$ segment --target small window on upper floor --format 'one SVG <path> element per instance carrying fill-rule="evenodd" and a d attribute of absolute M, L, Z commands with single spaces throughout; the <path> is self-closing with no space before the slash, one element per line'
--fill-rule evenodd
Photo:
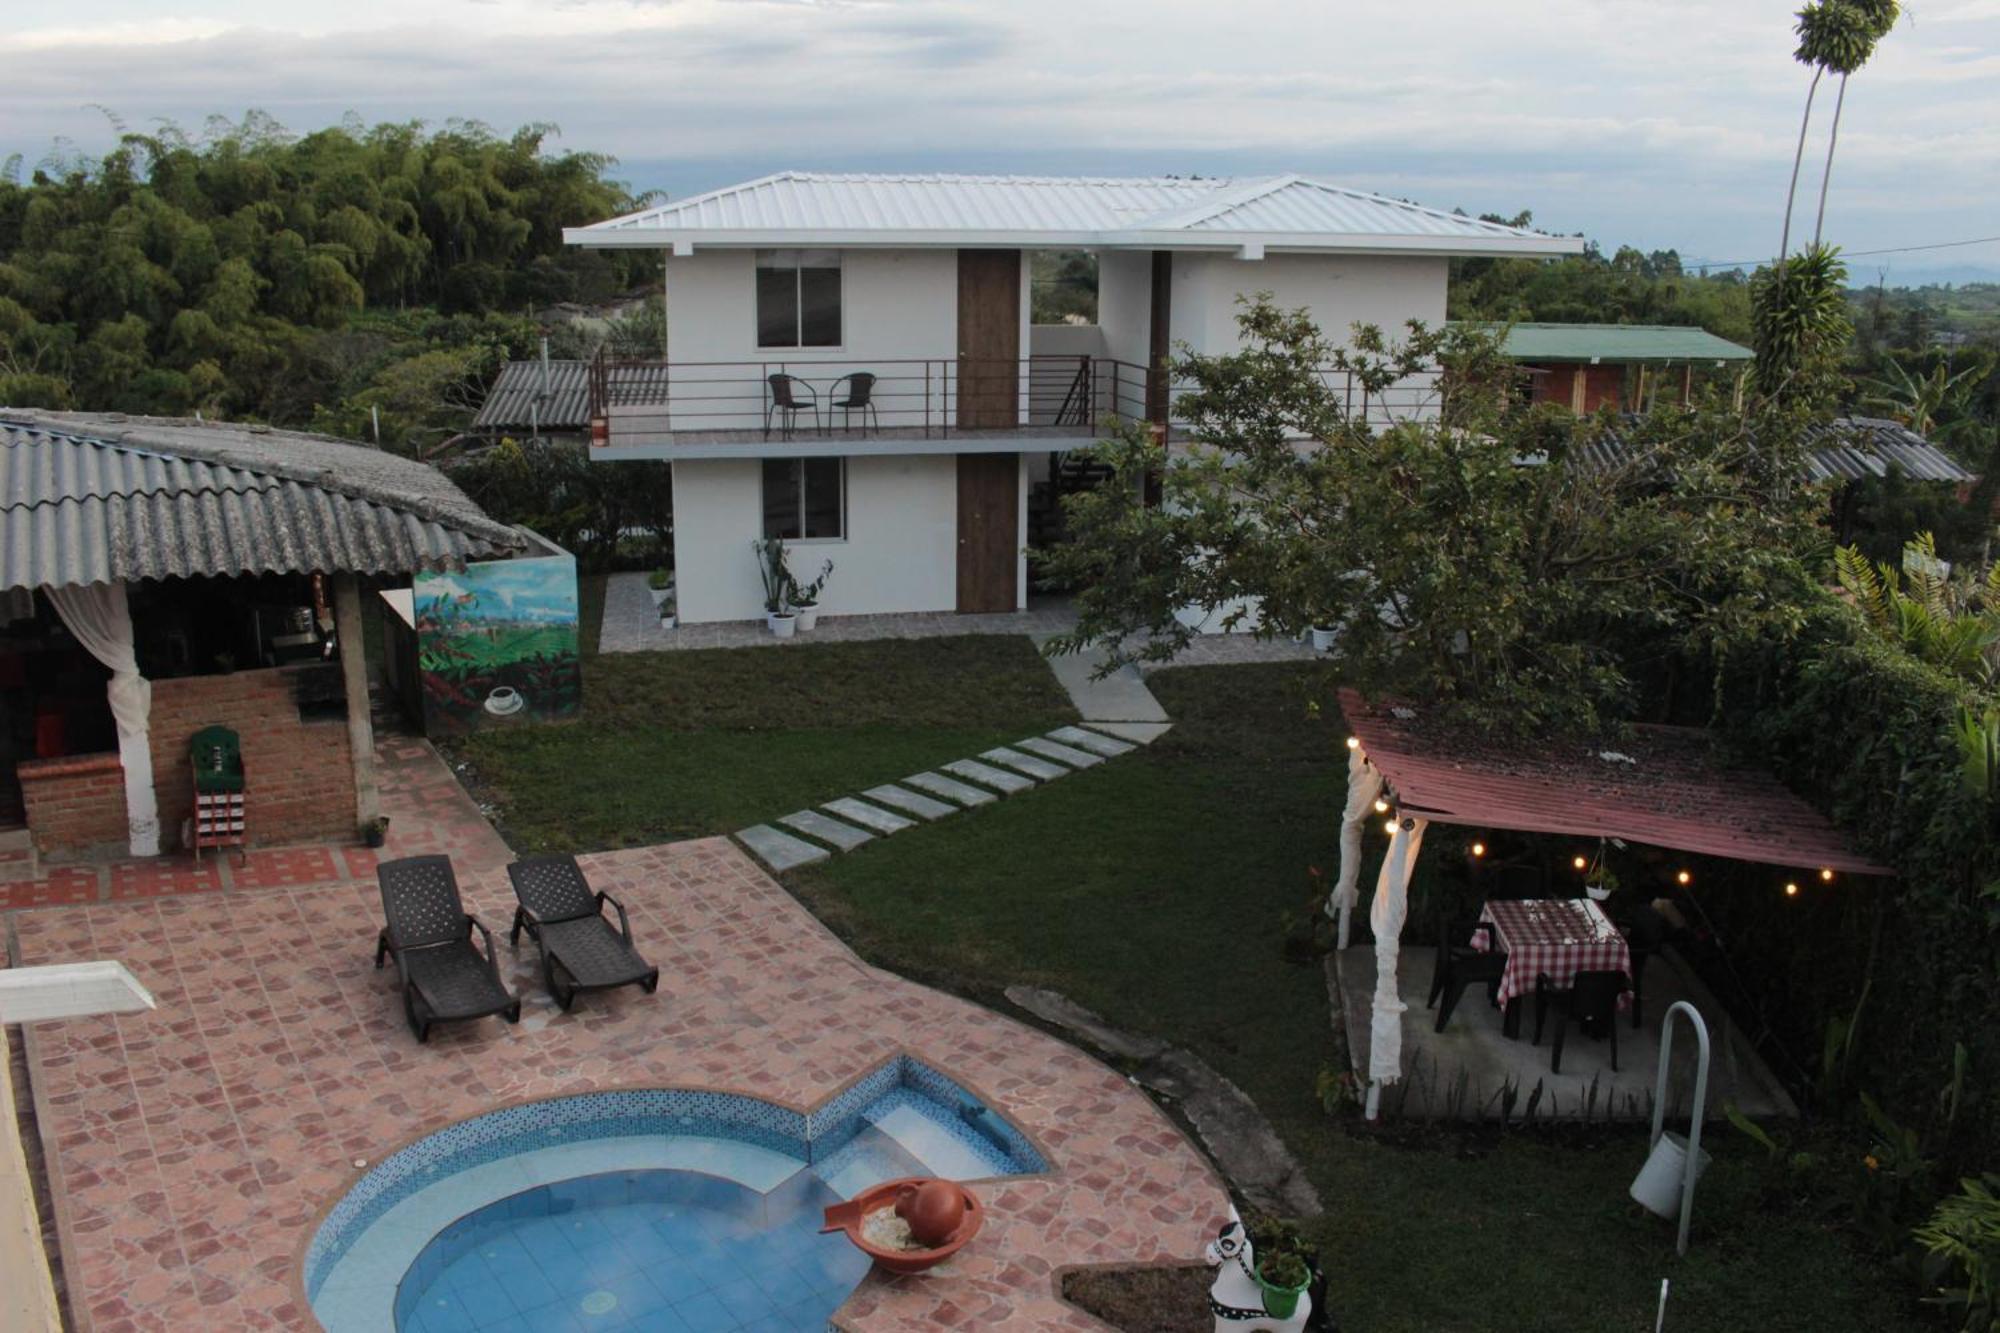
<path fill-rule="evenodd" d="M 763 348 L 838 347 L 842 340 L 840 254 L 832 250 L 763 250 L 756 253 L 755 288 L 758 347 Z"/>

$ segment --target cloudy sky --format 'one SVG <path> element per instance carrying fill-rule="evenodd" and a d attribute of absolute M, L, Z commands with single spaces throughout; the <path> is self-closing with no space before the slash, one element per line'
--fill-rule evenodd
<path fill-rule="evenodd" d="M 1712 260 L 1755 259 L 1775 248 L 1783 188 L 1808 74 L 1792 63 L 1789 0 L 853 0 L 72 0 L 38 7 L 0 50 L 0 156 L 20 151 L 31 166 L 60 138 L 91 152 L 112 141 L 103 106 L 136 128 L 165 117 L 195 129 L 210 115 L 260 107 L 297 131 L 328 125 L 352 110 L 368 120 L 478 118 L 505 129 L 533 120 L 560 125 L 565 145 L 617 154 L 624 180 L 681 195 L 779 168 L 1222 174 L 1290 170 L 1470 212 L 1532 210 L 1540 226 Z M 1849 93 L 1828 219 L 1831 238 L 1853 251 L 2000 236 L 2000 0 L 1918 0 Z M 1972 247 L 1854 260 L 1857 278 L 1887 265 L 1891 282 L 1974 265 L 2000 274 L 2000 241 Z"/>

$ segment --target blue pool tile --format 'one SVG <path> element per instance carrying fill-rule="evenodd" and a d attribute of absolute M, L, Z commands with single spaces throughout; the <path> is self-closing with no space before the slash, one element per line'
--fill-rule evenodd
<path fill-rule="evenodd" d="M 553 1302 L 558 1296 L 557 1288 L 541 1270 L 531 1264 L 505 1268 L 495 1274 L 498 1284 L 518 1310 L 530 1310 Z"/>
<path fill-rule="evenodd" d="M 690 1327 L 672 1308 L 660 1308 L 632 1321 L 629 1326 L 631 1333 L 690 1333 Z"/>
<path fill-rule="evenodd" d="M 770 1315 L 778 1306 L 766 1292 L 761 1281 L 754 1277 L 746 1277 L 737 1281 L 713 1288 L 713 1295 L 741 1322 Z"/>
<path fill-rule="evenodd" d="M 725 1333 L 736 1328 L 739 1322 L 734 1315 L 713 1293 L 703 1293 L 673 1306 L 673 1310 L 693 1333 Z"/>

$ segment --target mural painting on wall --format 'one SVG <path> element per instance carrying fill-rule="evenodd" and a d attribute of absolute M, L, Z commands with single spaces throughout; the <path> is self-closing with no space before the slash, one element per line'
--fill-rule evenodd
<path fill-rule="evenodd" d="M 470 564 L 463 573 L 420 573 L 413 582 L 413 606 L 427 733 L 436 735 L 533 720 L 574 716 L 581 702 L 575 561 L 566 554 L 546 557 Z"/>

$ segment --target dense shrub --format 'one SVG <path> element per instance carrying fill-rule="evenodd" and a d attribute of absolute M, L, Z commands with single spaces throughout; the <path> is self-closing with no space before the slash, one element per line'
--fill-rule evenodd
<path fill-rule="evenodd" d="M 491 449 L 447 464 L 450 477 L 489 513 L 503 521 L 529 527 L 575 554 L 582 571 L 653 567 L 671 561 L 671 465 L 665 462 L 592 462 L 578 444 L 506 440 Z"/>

